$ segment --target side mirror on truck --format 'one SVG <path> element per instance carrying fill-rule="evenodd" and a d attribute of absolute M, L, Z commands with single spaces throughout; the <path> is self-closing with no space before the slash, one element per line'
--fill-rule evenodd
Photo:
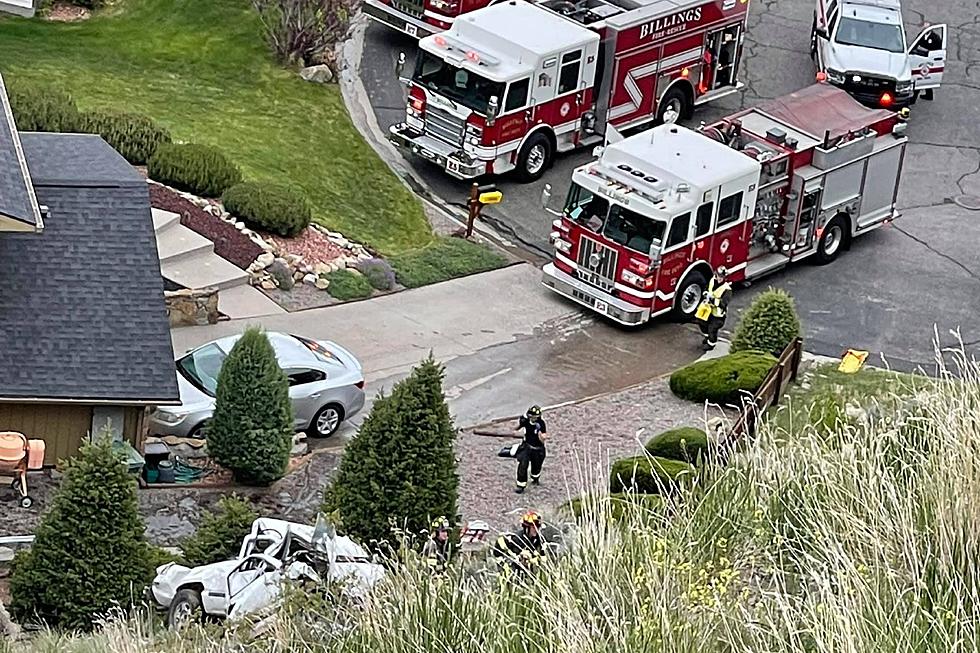
<path fill-rule="evenodd" d="M 490 97 L 486 112 L 486 126 L 493 126 L 499 110 L 499 98 L 495 95 Z"/>
<path fill-rule="evenodd" d="M 540 202 L 543 209 L 552 215 L 559 217 L 561 217 L 562 213 L 553 209 L 550 207 L 552 196 L 552 188 L 550 184 L 546 184 L 542 190 Z"/>
<path fill-rule="evenodd" d="M 404 52 L 399 52 L 397 60 L 395 66 L 395 72 L 396 76 L 400 82 L 407 85 L 407 83 L 410 81 L 402 76 L 406 62 L 406 56 Z"/>

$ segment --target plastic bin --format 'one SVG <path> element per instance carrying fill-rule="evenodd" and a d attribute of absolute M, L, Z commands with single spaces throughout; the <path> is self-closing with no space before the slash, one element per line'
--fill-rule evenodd
<path fill-rule="evenodd" d="M 31 439 L 29 442 L 28 469 L 33 470 L 39 470 L 43 468 L 46 444 L 44 440 L 36 439 Z"/>
<path fill-rule="evenodd" d="M 168 460 L 159 461 L 158 468 L 158 483 L 175 483 L 175 474 L 173 464 Z"/>

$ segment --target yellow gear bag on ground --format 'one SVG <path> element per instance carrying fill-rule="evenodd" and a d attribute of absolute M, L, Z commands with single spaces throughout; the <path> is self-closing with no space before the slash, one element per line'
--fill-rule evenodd
<path fill-rule="evenodd" d="M 706 302 L 702 302 L 699 306 L 695 314 L 696 319 L 703 321 L 707 321 L 710 316 L 711 316 L 712 310 L 710 303 Z"/>
<path fill-rule="evenodd" d="M 843 373 L 852 374 L 858 372 L 862 367 L 869 355 L 867 351 L 848 349 L 843 356 L 840 364 L 838 370 Z"/>

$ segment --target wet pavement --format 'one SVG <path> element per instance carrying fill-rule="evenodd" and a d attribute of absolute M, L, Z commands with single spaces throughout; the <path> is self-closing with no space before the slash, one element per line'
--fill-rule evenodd
<path fill-rule="evenodd" d="M 975 251 L 980 238 L 980 121 L 976 120 L 976 107 L 980 105 L 980 4 L 974 0 L 966 2 L 906 0 L 902 3 L 908 38 L 913 39 L 927 22 L 949 24 L 947 66 L 942 86 L 932 102 L 920 101 L 912 109 L 908 147 L 898 205 L 904 216 L 889 229 L 863 237 L 832 266 L 799 265 L 736 292 L 735 308 L 743 308 L 758 289 L 773 285 L 787 289 L 796 297 L 806 332 L 808 350 L 836 357 L 848 346 L 883 354 L 896 368 L 932 367 L 934 327 L 946 345 L 956 343 L 949 330 L 961 329 L 967 351 L 980 355 L 980 326 L 974 315 L 980 307 L 980 260 Z M 814 0 L 752 0 L 741 79 L 747 85 L 742 93 L 699 109 L 689 126 L 715 120 L 741 108 L 793 91 L 814 82 L 814 68 L 807 53 Z M 504 194 L 504 203 L 484 209 L 486 224 L 507 240 L 543 260 L 551 254 L 548 239 L 552 218 L 538 207 L 543 184 L 550 183 L 559 197 L 565 193 L 572 168 L 593 158 L 585 151 L 560 157 L 541 182 L 524 186 L 506 178 L 496 180 Z M 405 51 L 411 63 L 414 41 L 373 24 L 366 31 L 360 76 L 378 125 L 383 130 L 404 118 L 404 89 L 395 82 L 393 68 L 398 52 Z M 398 161 L 432 192 L 457 205 L 466 195 L 467 183 L 452 180 L 433 166 L 413 160 Z"/>

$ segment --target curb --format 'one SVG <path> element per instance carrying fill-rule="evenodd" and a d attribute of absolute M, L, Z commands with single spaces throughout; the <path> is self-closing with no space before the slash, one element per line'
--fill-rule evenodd
<path fill-rule="evenodd" d="M 360 66 L 364 45 L 364 37 L 369 18 L 360 12 L 352 21 L 348 39 L 339 46 L 339 58 L 343 65 L 338 77 L 342 97 L 352 123 L 365 141 L 395 174 L 404 186 L 419 198 L 421 202 L 461 228 L 465 228 L 467 216 L 459 209 L 434 193 L 415 171 L 407 165 L 399 152 L 387 139 L 377 120 L 360 76 Z M 473 231 L 509 254 L 505 239 L 484 224 L 476 221 Z"/>

